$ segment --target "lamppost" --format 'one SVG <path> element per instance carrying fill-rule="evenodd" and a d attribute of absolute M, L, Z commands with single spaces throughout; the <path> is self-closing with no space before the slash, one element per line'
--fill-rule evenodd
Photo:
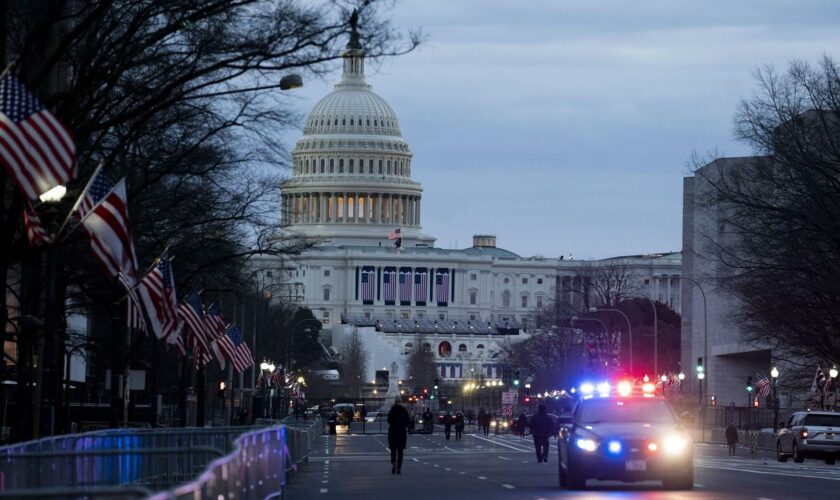
<path fill-rule="evenodd" d="M 275 89 L 279 89 L 284 91 L 304 86 L 303 85 L 303 81 L 301 76 L 297 74 L 290 74 L 282 77 L 279 83 L 241 89 L 234 89 L 230 90 L 190 96 L 183 99 L 186 100 L 198 99 L 212 97 L 258 91 Z"/>
<path fill-rule="evenodd" d="M 772 384 L 773 398 L 774 420 L 774 431 L 778 429 L 779 409 L 779 403 L 777 393 L 777 383 L 779 375 L 778 369 L 774 366 L 771 371 Z"/>
<path fill-rule="evenodd" d="M 265 398 L 268 399 L 269 404 L 267 405 L 268 413 L 267 415 L 270 419 L 273 415 L 273 410 L 272 405 L 273 399 L 270 392 L 273 389 L 265 390 L 268 389 L 268 384 L 264 383 L 263 386 L 264 399 L 263 408 L 263 416 L 266 416 L 266 411 Z M 264 361 L 260 364 L 260 368 L 263 372 L 267 372 L 269 375 L 274 372 L 275 368 L 276 368 L 274 364 L 269 361 Z M 269 396 L 266 398 L 266 394 Z"/>
<path fill-rule="evenodd" d="M 682 387 L 684 379 L 685 379 L 685 374 L 681 371 L 678 375 L 680 396 L 682 396 L 683 392 L 683 387 Z"/>
<path fill-rule="evenodd" d="M 633 373 L 633 346 L 632 327 L 629 319 L 625 313 L 619 309 L 605 308 L 590 307 L 588 312 L 614 312 L 618 313 L 623 316 L 626 321 L 628 326 L 629 344 L 629 361 L 628 368 L 632 376 Z"/>
<path fill-rule="evenodd" d="M 829 370 L 830 382 L 832 390 L 835 394 L 836 396 L 836 390 L 834 386 L 835 382 L 835 380 L 838 376 L 838 370 L 835 365 Z M 836 408 L 836 398 L 835 396 L 833 403 L 833 404 Z"/>
<path fill-rule="evenodd" d="M 701 293 L 703 304 L 703 336 L 704 340 L 703 353 L 703 359 L 705 360 L 705 364 L 710 367 L 711 365 L 708 360 L 708 330 L 707 307 L 707 302 L 704 290 L 700 283 L 696 279 L 689 277 L 678 275 L 680 276 L 672 276 L 672 278 L 689 281 L 698 287 Z M 701 404 L 701 429 L 704 429 L 705 423 L 705 404 Z M 653 278 L 658 279 L 662 276 L 658 274 L 654 274 Z M 701 397 L 702 399 L 703 386 L 705 383 L 701 386 Z"/>
<path fill-rule="evenodd" d="M 654 342 L 654 374 L 658 376 L 659 375 L 658 366 L 658 322 L 656 306 L 654 302 L 651 297 L 644 293 L 638 296 L 644 298 L 651 304 L 653 311 Z"/>

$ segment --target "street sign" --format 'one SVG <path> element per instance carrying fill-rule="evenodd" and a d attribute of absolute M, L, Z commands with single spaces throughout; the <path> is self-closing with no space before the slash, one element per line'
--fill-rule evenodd
<path fill-rule="evenodd" d="M 513 415 L 512 406 L 508 405 L 504 405 L 502 409 L 502 414 L 505 416 L 511 416 Z"/>
<path fill-rule="evenodd" d="M 502 392 L 502 404 L 514 404 L 518 396 L 518 391 L 514 390 Z"/>

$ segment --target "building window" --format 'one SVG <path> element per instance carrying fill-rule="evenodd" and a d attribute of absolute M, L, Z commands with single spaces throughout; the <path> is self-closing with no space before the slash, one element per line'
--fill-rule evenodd
<path fill-rule="evenodd" d="M 473 305 L 477 304 L 477 292 L 473 291 L 471 291 L 469 301 L 470 299 L 470 304 Z"/>
<path fill-rule="evenodd" d="M 330 275 L 330 271 L 329 269 L 325 269 L 324 272 L 324 277 L 329 277 Z"/>
<path fill-rule="evenodd" d="M 439 344 L 438 352 L 439 356 L 443 357 L 447 357 L 451 356 L 452 352 L 452 347 L 450 343 L 446 341 L 444 341 Z"/>
<path fill-rule="evenodd" d="M 538 308 L 542 308 L 543 306 L 543 298 L 541 295 L 537 295 L 539 296 L 536 296 L 536 307 Z"/>
<path fill-rule="evenodd" d="M 470 320 L 473 321 L 477 319 L 477 315 L 475 314 L 470 314 Z"/>
<path fill-rule="evenodd" d="M 508 290 L 504 290 L 502 294 L 502 307 L 507 308 L 511 307 L 510 306 L 510 293 Z"/>
<path fill-rule="evenodd" d="M 528 284 L 528 279 L 527 277 L 523 277 L 522 280 L 522 284 Z"/>
<path fill-rule="evenodd" d="M 401 311 L 400 315 L 401 319 L 407 320 L 410 319 L 410 311 Z"/>
<path fill-rule="evenodd" d="M 332 173 L 334 172 L 334 159 L 330 159 L 329 162 L 329 172 Z"/>
<path fill-rule="evenodd" d="M 543 278 L 538 278 L 537 280 L 537 284 L 543 284 Z"/>
<path fill-rule="evenodd" d="M 431 345 L 427 342 L 422 344 L 422 347 L 425 352 L 427 352 L 431 351 Z"/>
<path fill-rule="evenodd" d="M 330 299 L 330 288 L 326 287 L 324 288 L 323 289 L 323 300 L 325 301 L 329 301 Z"/>
<path fill-rule="evenodd" d="M 461 353 L 466 353 L 467 351 L 467 346 L 464 344 L 460 344 L 458 348 L 458 351 Z"/>
<path fill-rule="evenodd" d="M 478 344 L 476 347 L 476 349 L 483 349 L 486 347 L 482 344 Z"/>
<path fill-rule="evenodd" d="M 371 312 L 369 311 L 365 311 L 364 314 L 364 318 L 367 319 L 371 319 Z"/>
<path fill-rule="evenodd" d="M 442 320 L 446 320 L 445 313 L 439 313 L 438 315 L 438 319 Z"/>
<path fill-rule="evenodd" d="M 504 283 L 507 284 L 510 282 L 509 278 L 505 277 L 503 280 Z"/>
<path fill-rule="evenodd" d="M 320 161 L 320 173 L 325 173 L 325 161 L 326 160 L 322 159 Z"/>
<path fill-rule="evenodd" d="M 404 347 L 404 354 L 409 355 L 413 348 L 413 344 L 409 342 L 410 343 L 406 343 Z"/>
<path fill-rule="evenodd" d="M 379 174 L 383 174 L 383 161 L 381 160 L 379 160 L 378 165 L 378 172 Z"/>
<path fill-rule="evenodd" d="M 368 163 L 368 172 L 369 174 L 373 174 L 374 170 L 373 161 L 371 158 Z"/>
<path fill-rule="evenodd" d="M 470 279 L 473 281 L 477 280 L 477 274 L 473 273 L 470 275 Z"/>
<path fill-rule="evenodd" d="M 521 298 L 521 307 L 523 308 L 527 308 L 528 306 L 528 296 L 526 295 L 522 295 Z"/>
<path fill-rule="evenodd" d="M 352 159 L 349 160 L 348 172 L 350 173 L 354 173 L 354 160 Z"/>
<path fill-rule="evenodd" d="M 265 275 L 267 276 L 265 277 L 273 277 L 273 272 L 271 270 L 267 270 L 269 271 L 266 271 Z"/>
<path fill-rule="evenodd" d="M 650 280 L 649 279 L 645 279 L 644 282 L 645 285 L 649 285 Z"/>
<path fill-rule="evenodd" d="M 354 124 L 354 120 L 352 117 L 350 120 L 350 125 L 353 126 Z"/>
<path fill-rule="evenodd" d="M 367 119 L 366 122 L 366 126 L 370 127 L 369 126 L 371 125 L 370 120 L 371 119 Z"/>

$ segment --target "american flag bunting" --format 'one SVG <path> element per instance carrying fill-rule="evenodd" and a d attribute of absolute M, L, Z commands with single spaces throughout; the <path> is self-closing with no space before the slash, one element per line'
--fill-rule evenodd
<path fill-rule="evenodd" d="M 44 226 L 38 214 L 30 204 L 27 202 L 23 211 L 24 227 L 28 242 L 33 247 L 52 244 L 54 240 L 54 235 L 50 234 Z"/>
<path fill-rule="evenodd" d="M 383 299 L 387 305 L 394 305 L 396 298 L 396 290 L 397 286 L 396 279 L 396 268 L 385 268 L 383 272 Z"/>
<path fill-rule="evenodd" d="M 419 268 L 415 270 L 414 279 L 414 293 L 416 305 L 422 306 L 426 304 L 427 296 L 428 296 L 427 273 L 425 268 Z"/>
<path fill-rule="evenodd" d="M 435 297 L 439 306 L 446 305 L 449 301 L 449 275 L 448 270 L 442 270 L 440 271 L 436 271 L 435 282 Z"/>

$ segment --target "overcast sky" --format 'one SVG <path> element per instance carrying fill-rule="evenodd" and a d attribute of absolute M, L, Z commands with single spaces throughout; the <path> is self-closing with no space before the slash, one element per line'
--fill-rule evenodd
<path fill-rule="evenodd" d="M 497 245 L 525 256 L 592 258 L 681 250 L 682 184 L 692 152 L 716 151 L 727 156 L 748 155 L 752 150 L 732 138 L 733 116 L 739 101 L 754 93 L 753 70 L 766 64 L 783 70 L 793 58 L 816 62 L 825 54 L 840 57 L 840 1 L 808 1 L 543 0 L 406 0 L 397 4 L 391 15 L 397 28 L 422 28 L 429 40 L 414 53 L 387 60 L 368 74 L 368 81 L 395 111 L 413 154 L 412 177 L 423 185 L 422 228 L 444 248 L 470 246 L 473 233 L 497 234 Z M 301 111 L 306 114 L 340 77 L 340 65 L 327 81 L 308 81 L 299 92 Z M 293 144 L 301 135 L 292 131 L 283 141 Z"/>

